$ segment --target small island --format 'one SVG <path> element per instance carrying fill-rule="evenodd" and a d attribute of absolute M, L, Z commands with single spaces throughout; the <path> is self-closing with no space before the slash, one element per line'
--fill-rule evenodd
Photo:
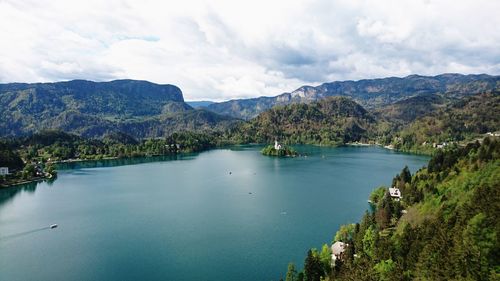
<path fill-rule="evenodd" d="M 282 157 L 289 156 L 296 156 L 299 154 L 292 148 L 284 145 L 280 145 L 276 140 L 274 146 L 273 145 L 269 145 L 262 149 L 261 152 L 263 155 L 272 156 Z"/>

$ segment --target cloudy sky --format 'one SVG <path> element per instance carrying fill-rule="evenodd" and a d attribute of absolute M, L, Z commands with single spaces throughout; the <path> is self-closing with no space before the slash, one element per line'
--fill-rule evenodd
<path fill-rule="evenodd" d="M 187 100 L 207 99 L 220 101 L 234 98 L 276 95 L 306 84 L 313 85 L 336 80 L 357 79 L 416 74 L 432 75 L 447 72 L 500 74 L 500 1 L 492 0 L 396 0 L 392 1 L 378 0 L 290 0 L 214 1 L 179 0 L 171 1 L 131 0 L 113 1 L 91 0 L 76 1 L 72 0 L 0 0 L 0 82 L 45 82 L 78 79 L 101 81 L 126 78 L 174 84 L 182 89 Z"/>

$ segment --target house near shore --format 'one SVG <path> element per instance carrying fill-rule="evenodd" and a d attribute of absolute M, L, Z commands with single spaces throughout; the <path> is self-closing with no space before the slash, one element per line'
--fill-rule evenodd
<path fill-rule="evenodd" d="M 0 175 L 8 175 L 9 173 L 9 168 L 7 167 L 0 167 Z"/>
<path fill-rule="evenodd" d="M 331 247 L 332 255 L 331 254 L 332 260 L 332 266 L 336 266 L 335 265 L 336 260 L 342 260 L 344 255 L 344 253 L 348 245 L 349 244 L 340 241 L 336 241 L 338 242 L 333 243 Z"/>
<path fill-rule="evenodd" d="M 400 189 L 399 189 L 395 187 L 391 188 L 389 188 L 389 192 L 391 197 L 397 201 L 400 201 L 398 200 L 402 199 L 402 195 Z"/>
<path fill-rule="evenodd" d="M 41 164 L 37 164 L 39 165 L 35 165 L 35 175 L 38 177 L 42 177 L 44 174 L 44 170 Z"/>

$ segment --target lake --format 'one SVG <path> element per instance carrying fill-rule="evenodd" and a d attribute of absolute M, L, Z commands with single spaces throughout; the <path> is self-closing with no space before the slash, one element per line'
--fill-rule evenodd
<path fill-rule="evenodd" d="M 157 159 L 136 159 L 72 164 L 60 171 L 56 181 L 0 190 L 0 280 L 270 280 L 277 280 L 285 274 L 288 262 L 293 262 L 301 268 L 308 249 L 330 242 L 341 224 L 357 222 L 368 207 L 367 200 L 371 190 L 381 185 L 390 185 L 393 176 L 407 164 L 413 173 L 427 163 L 428 157 L 399 153 L 377 147 L 348 147 L 330 148 L 310 146 L 295 146 L 297 150 L 308 157 L 280 158 L 263 157 L 259 151 L 260 147 L 249 146 L 207 151 L 199 154 Z M 58 223 L 58 228 L 50 230 L 47 226 Z"/>

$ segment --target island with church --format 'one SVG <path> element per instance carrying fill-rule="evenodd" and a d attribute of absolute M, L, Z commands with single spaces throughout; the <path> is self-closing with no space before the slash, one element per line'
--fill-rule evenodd
<path fill-rule="evenodd" d="M 294 149 L 288 146 L 279 144 L 277 140 L 275 140 L 275 143 L 273 147 L 273 145 L 269 145 L 265 147 L 261 150 L 262 155 L 273 156 L 281 157 L 292 156 L 297 156 L 298 154 Z"/>

